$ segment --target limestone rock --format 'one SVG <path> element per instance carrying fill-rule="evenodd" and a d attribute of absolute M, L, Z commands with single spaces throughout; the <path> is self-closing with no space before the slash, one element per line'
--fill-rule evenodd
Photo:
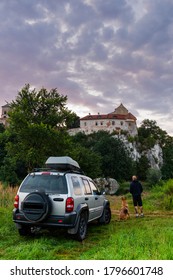
<path fill-rule="evenodd" d="M 105 192 L 107 194 L 112 195 L 116 193 L 120 186 L 119 185 L 117 181 L 113 178 L 97 178 L 93 181 L 95 181 L 98 187 L 101 192 Z"/>

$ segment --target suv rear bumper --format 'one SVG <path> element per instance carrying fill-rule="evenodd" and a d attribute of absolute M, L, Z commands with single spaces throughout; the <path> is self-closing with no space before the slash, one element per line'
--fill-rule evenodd
<path fill-rule="evenodd" d="M 20 225 L 36 226 L 41 227 L 60 227 L 71 228 L 75 227 L 77 220 L 77 212 L 67 213 L 63 216 L 55 215 L 49 215 L 49 217 L 39 222 L 35 221 L 30 221 L 25 218 L 24 214 L 17 209 L 14 209 L 13 212 L 13 222 Z"/>

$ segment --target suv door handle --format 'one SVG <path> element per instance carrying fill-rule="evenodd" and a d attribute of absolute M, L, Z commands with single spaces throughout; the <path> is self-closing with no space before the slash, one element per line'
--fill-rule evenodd
<path fill-rule="evenodd" d="M 98 197 L 95 197 L 95 200 L 98 200 Z"/>
<path fill-rule="evenodd" d="M 89 200 L 89 198 L 87 197 L 85 197 L 85 200 Z"/>
<path fill-rule="evenodd" d="M 63 201 L 65 199 L 61 198 L 53 198 L 53 201 Z"/>

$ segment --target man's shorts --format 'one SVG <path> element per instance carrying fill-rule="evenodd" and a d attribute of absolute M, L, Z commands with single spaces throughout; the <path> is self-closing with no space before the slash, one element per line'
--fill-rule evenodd
<path fill-rule="evenodd" d="M 134 206 L 138 206 L 136 205 L 141 206 L 142 206 L 142 202 L 141 195 L 135 195 L 137 196 L 133 196 L 133 202 Z"/>

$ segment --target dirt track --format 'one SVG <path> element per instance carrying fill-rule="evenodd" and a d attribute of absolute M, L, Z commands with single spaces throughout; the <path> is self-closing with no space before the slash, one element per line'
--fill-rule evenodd
<path fill-rule="evenodd" d="M 166 211 L 168 212 L 162 212 L 162 213 L 155 211 L 154 212 L 150 212 L 144 213 L 144 216 L 147 217 L 153 216 L 154 218 L 154 216 L 159 217 L 165 217 L 170 216 L 168 217 L 172 216 L 173 218 L 173 214 L 172 210 L 171 212 Z M 112 214 L 118 215 L 119 217 L 119 210 L 111 210 Z M 134 216 L 135 218 L 135 214 L 134 213 L 130 213 L 130 216 Z"/>

